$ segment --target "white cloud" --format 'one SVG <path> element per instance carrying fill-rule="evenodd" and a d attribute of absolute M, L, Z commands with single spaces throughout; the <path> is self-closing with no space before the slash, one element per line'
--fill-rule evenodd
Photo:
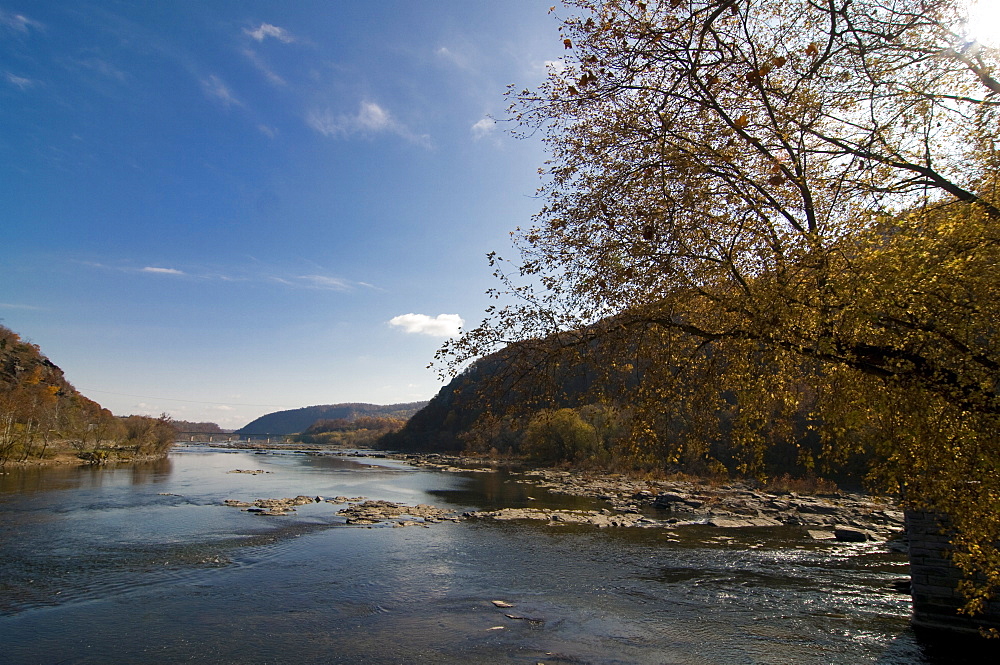
<path fill-rule="evenodd" d="M 269 66 L 264 62 L 256 52 L 251 49 L 244 49 L 243 53 L 254 66 L 267 80 L 276 85 L 282 86 L 287 85 L 285 80 L 280 76 L 271 70 Z"/>
<path fill-rule="evenodd" d="M 458 314 L 441 314 L 435 317 L 422 314 L 409 313 L 392 318 L 388 323 L 393 326 L 402 328 L 406 333 L 423 334 L 438 337 L 452 337 L 458 335 L 464 321 Z"/>
<path fill-rule="evenodd" d="M 544 71 L 560 76 L 567 69 L 565 61 L 561 60 L 548 60 L 544 61 L 543 66 Z"/>
<path fill-rule="evenodd" d="M 304 275 L 297 278 L 303 280 L 316 288 L 340 291 L 346 291 L 351 289 L 351 284 L 347 281 L 342 279 L 320 275 Z"/>
<path fill-rule="evenodd" d="M 344 138 L 355 135 L 370 135 L 378 133 L 391 133 L 417 144 L 429 146 L 429 136 L 416 134 L 395 119 L 388 110 L 376 103 L 362 100 L 357 111 L 354 115 L 336 114 L 329 110 L 312 110 L 307 114 L 306 121 L 309 126 L 322 135 L 335 138 Z"/>
<path fill-rule="evenodd" d="M 212 75 L 201 82 L 207 94 L 220 100 L 227 106 L 233 105 L 242 106 L 242 102 L 238 99 L 219 77 Z"/>
<path fill-rule="evenodd" d="M 171 268 L 151 267 L 145 267 L 141 269 L 141 272 L 153 273 L 158 274 L 181 275 L 185 274 L 183 271 Z"/>
<path fill-rule="evenodd" d="M 27 78 L 17 76 L 9 72 L 5 72 L 5 77 L 8 82 L 22 90 L 24 90 L 35 85 L 35 81 Z"/>
<path fill-rule="evenodd" d="M 21 14 L 14 14 L 0 10 L 0 25 L 1 25 L 18 32 L 27 33 L 31 27 L 36 30 L 41 30 L 44 26 L 39 22 L 29 18 Z"/>
<path fill-rule="evenodd" d="M 43 308 L 35 306 L 11 303 L 6 303 L 0 302 L 0 308 L 9 309 L 41 310 Z"/>
<path fill-rule="evenodd" d="M 487 137 L 492 136 L 496 129 L 497 124 L 495 120 L 488 117 L 484 117 L 471 126 L 471 130 L 474 138 L 478 140 Z"/>
<path fill-rule="evenodd" d="M 392 128 L 395 125 L 395 121 L 391 119 L 389 113 L 377 104 L 370 102 L 362 102 L 358 113 L 356 117 L 357 122 L 362 128 L 373 131 L 381 131 Z"/>
<path fill-rule="evenodd" d="M 88 58 L 86 59 L 79 59 L 72 61 L 79 66 L 90 70 L 109 78 L 122 82 L 127 78 L 125 73 L 110 63 L 99 58 Z"/>
<path fill-rule="evenodd" d="M 273 139 L 277 136 L 277 131 L 276 129 L 265 124 L 261 123 L 257 127 L 260 132 Z"/>
<path fill-rule="evenodd" d="M 438 57 L 447 61 L 458 68 L 466 70 L 470 70 L 471 66 L 467 57 L 446 47 L 442 46 L 437 49 L 435 53 Z"/>
<path fill-rule="evenodd" d="M 253 30 L 248 29 L 244 29 L 244 33 L 248 35 L 258 42 L 263 42 L 265 38 L 270 37 L 274 38 L 284 43 L 291 43 L 296 40 L 288 31 L 280 27 L 265 23 L 261 23 L 259 27 Z"/>

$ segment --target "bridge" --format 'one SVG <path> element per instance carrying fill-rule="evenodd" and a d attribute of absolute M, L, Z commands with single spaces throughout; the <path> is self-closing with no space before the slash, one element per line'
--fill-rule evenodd
<path fill-rule="evenodd" d="M 250 443 L 254 442 L 265 443 L 273 443 L 285 441 L 286 435 L 267 433 L 208 432 L 194 431 L 177 431 L 178 440 L 186 440 L 190 442 L 243 442 Z"/>

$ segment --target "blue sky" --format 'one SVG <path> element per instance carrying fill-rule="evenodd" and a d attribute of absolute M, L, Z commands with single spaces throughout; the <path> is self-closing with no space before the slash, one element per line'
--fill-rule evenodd
<path fill-rule="evenodd" d="M 493 284 L 485 253 L 510 249 L 509 231 L 528 222 L 541 203 L 533 198 L 544 153 L 537 139 L 516 140 L 488 117 L 504 118 L 506 85 L 535 86 L 563 48 L 548 3 L 527 0 L 394 2 L 315 1 L 158 2 L 0 1 L 0 321 L 39 346 L 81 391 L 118 414 L 167 412 L 178 418 L 239 427 L 258 415 L 283 408 L 351 401 L 389 403 L 429 399 L 441 386 L 427 364 L 458 318 L 475 324 L 489 303 L 483 292 Z"/>

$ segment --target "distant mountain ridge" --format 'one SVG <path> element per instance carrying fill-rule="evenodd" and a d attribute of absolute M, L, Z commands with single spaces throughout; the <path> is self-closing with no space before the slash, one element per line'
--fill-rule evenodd
<path fill-rule="evenodd" d="M 386 405 L 378 405 L 363 403 L 345 403 L 330 405 L 318 405 L 270 413 L 258 418 L 234 432 L 240 435 L 284 435 L 302 432 L 318 420 L 325 419 L 343 419 L 352 420 L 362 416 L 381 416 L 401 418 L 408 418 L 428 404 L 427 401 Z"/>

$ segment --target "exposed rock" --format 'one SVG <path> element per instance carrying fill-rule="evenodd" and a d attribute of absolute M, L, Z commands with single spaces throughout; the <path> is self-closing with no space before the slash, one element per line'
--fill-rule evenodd
<path fill-rule="evenodd" d="M 370 500 L 342 509 L 337 513 L 344 516 L 348 524 L 356 524 L 367 525 L 394 520 L 400 526 L 425 525 L 442 521 L 457 521 L 462 518 L 450 511 L 425 504 L 420 504 L 416 506 L 408 506 L 384 500 Z M 398 519 L 403 517 L 415 518 L 417 519 Z"/>
<path fill-rule="evenodd" d="M 522 473 L 519 482 L 534 484 L 552 493 L 591 497 L 608 502 L 614 510 L 628 514 L 636 514 L 651 508 L 665 512 L 669 515 L 657 523 L 713 523 L 729 527 L 786 525 L 831 532 L 835 526 L 845 525 L 866 531 L 872 539 L 885 539 L 903 528 L 903 515 L 893 504 L 862 495 L 842 492 L 817 496 L 803 496 L 793 492 L 766 492 L 758 490 L 752 483 L 736 482 L 721 486 L 702 482 L 678 481 L 653 482 L 630 479 L 614 474 L 593 474 L 547 469 L 537 469 Z M 511 519 L 542 519 L 525 516 Z"/>
<path fill-rule="evenodd" d="M 290 512 L 294 512 L 296 506 L 314 503 L 316 499 L 309 496 L 302 495 L 292 498 L 264 499 L 256 499 L 253 503 L 249 503 L 237 500 L 228 499 L 223 502 L 225 506 L 244 508 L 247 512 L 251 512 L 256 514 L 275 515 L 286 515 Z"/>
<path fill-rule="evenodd" d="M 771 527 L 774 526 L 781 526 L 783 522 L 767 517 L 714 517 L 707 520 L 705 524 L 712 526 L 723 528 Z"/>
<path fill-rule="evenodd" d="M 328 503 L 338 504 L 351 503 L 356 503 L 365 501 L 367 497 L 357 497 L 349 498 L 343 495 L 332 498 L 324 500 Z"/>
<path fill-rule="evenodd" d="M 835 534 L 831 531 L 821 530 L 807 530 L 808 533 L 812 539 L 817 540 L 832 540 L 836 538 Z"/>
<path fill-rule="evenodd" d="M 834 535 L 837 540 L 843 542 L 866 542 L 870 540 L 875 540 L 875 537 L 867 530 L 849 526 L 839 525 L 834 530 Z"/>
<path fill-rule="evenodd" d="M 615 527 L 642 527 L 665 526 L 662 522 L 646 518 L 641 515 L 632 513 L 611 513 L 597 510 L 585 511 L 557 510 L 528 508 L 507 508 L 494 511 L 477 511 L 465 513 L 465 517 L 488 520 L 503 521 L 526 520 L 547 522 L 551 525 L 580 524 L 596 526 L 600 528 Z"/>

